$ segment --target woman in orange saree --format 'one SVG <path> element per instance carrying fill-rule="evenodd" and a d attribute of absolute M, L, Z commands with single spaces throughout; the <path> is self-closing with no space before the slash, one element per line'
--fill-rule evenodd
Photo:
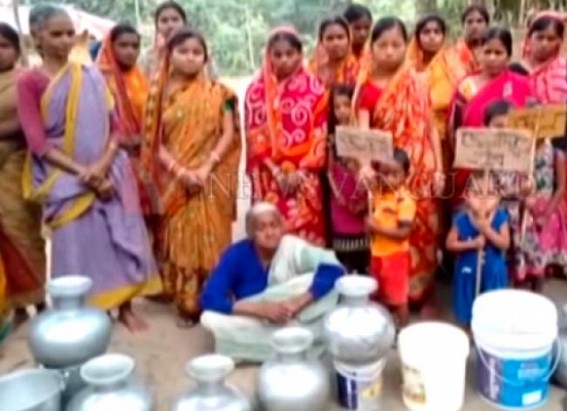
<path fill-rule="evenodd" d="M 247 172 L 252 182 L 253 202 L 266 201 L 276 204 L 286 221 L 286 230 L 318 245 L 325 245 L 326 227 L 323 213 L 321 172 L 324 168 L 326 156 L 326 101 L 324 85 L 302 65 L 303 48 L 297 32 L 290 28 L 281 28 L 274 31 L 269 38 L 262 71 L 249 87 L 246 94 L 245 115 L 247 139 Z"/>
<path fill-rule="evenodd" d="M 456 43 L 452 48 L 460 61 L 466 68 L 468 75 L 478 71 L 480 68 L 478 57 L 478 53 L 480 52 L 482 39 L 490 24 L 490 14 L 485 6 L 476 4 L 472 4 L 465 9 L 461 16 L 461 21 L 464 32 L 463 38 Z"/>
<path fill-rule="evenodd" d="M 25 201 L 21 183 L 26 155 L 26 142 L 17 113 L 16 79 L 21 72 L 16 68 L 20 52 L 20 41 L 18 33 L 7 24 L 0 23 L 0 230 L 0 258 L 4 263 L 6 278 L 6 292 L 10 301 L 10 307 L 16 310 L 15 323 L 21 323 L 27 319 L 26 306 L 33 305 L 40 311 L 44 306 L 44 286 L 46 270 L 45 244 L 41 235 L 41 208 L 34 204 Z"/>
<path fill-rule="evenodd" d="M 142 129 L 145 103 L 148 95 L 149 87 L 148 82 L 137 64 L 140 51 L 140 36 L 134 27 L 126 24 L 119 24 L 114 27 L 104 41 L 98 56 L 97 64 L 104 76 L 115 100 L 116 109 L 121 125 L 123 136 L 122 147 L 127 150 L 138 181 L 140 183 L 139 154 L 142 137 Z M 150 201 L 145 187 L 139 183 L 142 210 L 145 216 L 150 213 Z"/>
<path fill-rule="evenodd" d="M 336 16 L 325 19 L 320 23 L 318 33 L 318 44 L 316 48 L 315 55 L 309 64 L 309 68 L 313 74 L 319 78 L 328 90 L 335 84 L 355 85 L 360 69 L 360 62 L 353 52 L 352 46 L 353 42 L 352 36 L 349 24 L 346 19 L 340 16 Z"/>
<path fill-rule="evenodd" d="M 346 9 L 343 14 L 344 18 L 348 21 L 352 35 L 352 51 L 354 55 L 362 66 L 363 63 L 363 59 L 367 57 L 368 49 L 367 47 L 369 35 L 372 28 L 373 17 L 369 8 L 360 4 L 351 3 Z"/>
<path fill-rule="evenodd" d="M 175 33 L 169 41 L 167 58 L 151 88 L 145 116 L 145 129 L 141 160 L 144 172 L 152 179 L 160 194 L 158 213 L 161 218 L 159 236 L 157 244 L 165 293 L 173 299 L 180 316 L 179 326 L 189 326 L 198 321 L 200 313 L 199 298 L 202 286 L 224 250 L 232 241 L 232 223 L 236 215 L 236 191 L 240 153 L 240 136 L 237 130 L 238 119 L 236 95 L 224 86 L 207 78 L 205 71 L 208 53 L 204 38 L 197 32 L 184 29 Z"/>
<path fill-rule="evenodd" d="M 433 289 L 437 260 L 438 213 L 434 190 L 436 172 L 442 170 L 441 159 L 436 157 L 434 150 L 436 134 L 432 133 L 431 105 L 425 84 L 414 69 L 404 64 L 408 39 L 407 31 L 402 21 L 396 18 L 389 17 L 380 19 L 374 27 L 371 37 L 372 66 L 363 70 L 358 88 L 358 118 L 360 127 L 390 131 L 394 139 L 394 145 L 405 150 L 410 157 L 411 165 L 408 187 L 413 194 L 417 207 L 416 220 L 410 236 L 411 264 L 410 301 L 414 304 L 421 305 L 427 301 Z"/>

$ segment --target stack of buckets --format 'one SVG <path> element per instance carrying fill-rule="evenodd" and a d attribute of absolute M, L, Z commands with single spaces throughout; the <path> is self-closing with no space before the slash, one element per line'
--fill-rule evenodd
<path fill-rule="evenodd" d="M 501 290 L 483 294 L 477 298 L 473 307 L 472 329 L 476 346 L 477 388 L 483 399 L 500 409 L 528 410 L 540 407 L 549 399 L 549 382 L 555 368 L 553 362 L 554 352 L 558 335 L 558 318 L 556 306 L 548 299 L 542 296 L 524 291 L 514 290 Z"/>

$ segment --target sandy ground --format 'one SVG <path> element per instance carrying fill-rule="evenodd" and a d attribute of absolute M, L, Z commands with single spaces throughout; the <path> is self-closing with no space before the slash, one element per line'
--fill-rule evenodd
<path fill-rule="evenodd" d="M 182 330 L 176 327 L 174 310 L 170 307 L 162 306 L 140 300 L 137 307 L 150 323 L 150 331 L 134 335 L 129 333 L 120 325 L 115 326 L 110 352 L 118 352 L 130 355 L 137 361 L 137 375 L 139 379 L 152 387 L 158 399 L 159 411 L 167 411 L 173 400 L 193 384 L 184 374 L 184 364 L 190 359 L 213 351 L 213 341 L 206 331 L 199 326 L 189 330 Z M 23 326 L 10 336 L 5 346 L 0 349 L 0 374 L 22 368 L 32 367 L 33 363 L 26 345 L 27 326 Z M 405 409 L 401 400 L 400 384 L 401 380 L 398 353 L 392 349 L 384 376 L 383 411 L 400 411 Z M 253 397 L 257 370 L 255 367 L 240 367 L 230 376 L 229 381 Z M 250 186 L 246 179 L 242 177 L 238 205 L 238 219 L 234 226 L 234 240 L 241 238 L 244 234 L 243 219 L 250 202 Z M 474 385 L 472 358 L 468 377 L 465 411 L 477 411 L 491 409 L 475 392 Z M 547 287 L 547 292 L 558 304 L 567 302 L 567 282 L 554 282 Z M 567 407 L 561 406 L 565 393 L 562 389 L 553 388 L 548 404 L 541 410 L 552 411 L 567 411 Z M 246 85 L 245 81 L 231 84 L 242 95 Z M 341 410 L 338 406 L 329 404 L 328 411 Z M 443 300 L 446 313 L 449 299 L 445 294 Z"/>

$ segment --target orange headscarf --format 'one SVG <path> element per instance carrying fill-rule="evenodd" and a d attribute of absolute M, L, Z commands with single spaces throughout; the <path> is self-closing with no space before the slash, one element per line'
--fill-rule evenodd
<path fill-rule="evenodd" d="M 328 79 L 322 79 L 320 76 L 321 69 L 328 63 L 329 59 L 328 55 L 321 41 L 318 42 L 314 55 L 309 64 L 309 68 L 312 73 L 326 83 L 325 86 L 329 88 L 334 84 L 347 84 L 353 86 L 355 85 L 361 66 L 362 61 L 364 61 L 367 53 L 363 52 L 359 59 L 352 50 L 352 34 L 349 29 L 347 33 L 349 40 L 349 51 L 347 55 Z"/>
<path fill-rule="evenodd" d="M 117 107 L 124 133 L 127 138 L 140 135 L 142 131 L 142 125 L 145 105 L 148 94 L 148 83 L 140 68 L 137 65 L 128 71 L 124 71 L 120 68 L 113 51 L 112 42 L 109 34 L 104 41 L 97 59 L 97 64 L 99 68 L 104 75 L 116 101 Z"/>
<path fill-rule="evenodd" d="M 431 101 L 435 116 L 437 130 L 441 138 L 445 138 L 449 114 L 449 110 L 455 91 L 460 80 L 468 74 L 466 61 L 461 59 L 455 48 L 444 46 L 427 65 L 424 60 L 424 54 L 420 47 L 415 36 L 409 44 L 406 60 L 407 65 L 422 73 L 430 91 Z"/>

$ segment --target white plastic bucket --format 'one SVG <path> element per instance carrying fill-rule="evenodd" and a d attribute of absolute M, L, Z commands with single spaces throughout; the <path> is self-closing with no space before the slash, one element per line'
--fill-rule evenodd
<path fill-rule="evenodd" d="M 448 324 L 436 322 L 425 322 L 410 326 L 401 331 L 398 342 L 398 346 L 402 364 L 403 384 L 402 396 L 405 404 L 411 411 L 457 411 L 462 408 L 464 400 L 467 359 L 470 351 L 469 341 L 465 332 L 458 328 Z"/>
<path fill-rule="evenodd" d="M 498 408 L 505 410 L 527 410 L 541 407 L 549 398 L 549 380 L 556 366 L 552 364 L 553 347 L 558 335 L 558 318 L 556 306 L 548 299 L 540 295 L 520 290 L 500 290 L 483 294 L 477 298 L 473 307 L 472 329 L 477 353 L 477 388 L 481 396 L 487 401 Z"/>
<path fill-rule="evenodd" d="M 385 358 L 366 366 L 355 366 L 335 361 L 334 366 L 336 375 L 338 403 L 345 409 L 355 411 L 381 411 L 382 377 L 386 362 Z"/>

